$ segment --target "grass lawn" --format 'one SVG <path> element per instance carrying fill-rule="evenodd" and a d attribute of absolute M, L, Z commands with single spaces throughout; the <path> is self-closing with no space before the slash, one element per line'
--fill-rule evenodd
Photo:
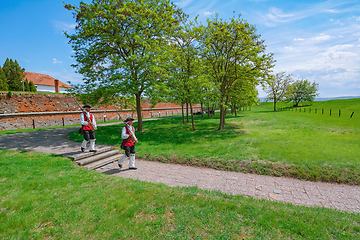
<path fill-rule="evenodd" d="M 293 110 L 273 112 L 272 103 L 264 103 L 258 107 L 254 107 L 249 111 L 241 111 L 236 118 L 229 114 L 226 119 L 226 124 L 223 131 L 217 131 L 219 121 L 218 116 L 213 118 L 195 116 L 196 131 L 191 131 L 191 123 L 183 125 L 181 118 L 165 119 L 157 121 L 144 122 L 144 132 L 136 134 L 140 142 L 136 145 L 137 156 L 149 160 L 210 167 L 217 169 L 280 176 L 286 176 L 315 181 L 326 181 L 360 185 L 360 99 L 351 99 L 320 102 L 314 102 L 312 106 L 306 106 L 308 110 L 300 112 Z M 119 146 L 122 140 L 120 136 L 121 125 L 100 127 L 96 134 L 97 142 L 105 144 Z M 344 115 L 340 117 L 333 115 L 323 114 L 318 110 L 315 115 L 314 107 L 323 108 L 338 108 L 357 111 L 352 118 Z M 81 142 L 83 137 L 74 132 L 70 134 L 70 138 Z M 291 106 L 280 102 L 279 108 Z M 314 110 L 309 113 L 309 107 Z"/>
<path fill-rule="evenodd" d="M 189 188 L 169 187 L 165 185 L 120 178 L 86 170 L 76 166 L 69 159 L 43 153 L 0 150 L 0 239 L 360 239 L 360 222 L 359 215 L 322 208 L 310 208 L 250 198 L 200 190 L 194 187 Z"/>

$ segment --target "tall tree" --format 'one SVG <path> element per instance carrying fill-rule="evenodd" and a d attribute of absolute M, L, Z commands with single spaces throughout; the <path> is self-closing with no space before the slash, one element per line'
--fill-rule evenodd
<path fill-rule="evenodd" d="M 7 79 L 5 73 L 1 67 L 0 68 L 0 91 L 7 91 L 8 89 Z"/>
<path fill-rule="evenodd" d="M 285 99 L 288 89 L 292 82 L 293 82 L 291 74 L 285 74 L 287 73 L 283 71 L 270 76 L 270 77 L 263 88 L 263 89 L 267 95 L 266 99 L 268 100 L 272 100 L 274 103 L 274 111 L 276 111 L 276 106 L 277 102 L 279 102 Z"/>
<path fill-rule="evenodd" d="M 193 113 L 193 104 L 201 102 L 200 94 L 202 90 L 202 85 L 205 79 L 201 76 L 202 70 L 202 62 L 201 62 L 199 45 L 197 40 L 198 36 L 198 32 L 193 30 L 193 22 L 184 23 L 182 30 L 173 34 L 171 39 L 169 39 L 170 44 L 167 47 L 169 54 L 169 67 L 166 69 L 170 69 L 169 73 L 171 76 L 168 80 L 168 86 L 171 90 L 170 95 L 171 99 L 175 95 L 177 99 L 180 99 L 181 103 L 189 104 L 192 123 L 192 130 L 196 130 Z"/>
<path fill-rule="evenodd" d="M 213 19 L 207 19 L 207 26 L 202 26 L 199 30 L 201 33 L 201 43 L 205 49 L 203 55 L 206 60 L 208 67 L 216 89 L 219 94 L 218 101 L 220 108 L 220 121 L 218 131 L 223 129 L 226 111 L 230 98 L 236 84 L 241 84 L 241 79 L 252 82 L 256 85 L 266 75 L 268 70 L 272 67 L 273 62 L 272 53 L 266 53 L 266 47 L 264 42 L 256 32 L 255 26 L 251 25 L 244 20 L 240 16 L 236 19 L 232 18 L 228 22 L 224 21 L 217 16 Z"/>
<path fill-rule="evenodd" d="M 230 100 L 232 107 L 232 113 L 235 113 L 235 117 L 237 115 L 236 111 L 238 107 L 247 107 L 257 103 L 258 100 L 257 95 L 258 97 L 258 92 L 256 89 L 255 82 L 250 79 L 251 80 L 247 80 L 244 76 L 242 78 L 238 80 L 236 84 L 234 85 L 233 90 L 230 94 Z M 249 77 L 252 78 L 252 76 Z"/>
<path fill-rule="evenodd" d="M 75 53 L 74 57 L 77 63 L 73 65 L 84 77 L 83 89 L 88 93 L 90 102 L 97 103 L 102 99 L 102 103 L 109 103 L 115 100 L 120 96 L 134 96 L 136 100 L 136 107 L 138 122 L 138 131 L 143 131 L 143 126 L 141 112 L 141 101 L 142 95 L 150 96 L 150 92 L 162 79 L 162 72 L 158 65 L 157 58 L 162 53 L 161 46 L 166 43 L 165 36 L 179 28 L 179 24 L 186 15 L 178 8 L 168 0 L 92 0 L 91 5 L 81 2 L 78 7 L 65 3 L 64 7 L 73 12 L 77 22 L 75 33 L 71 35 L 65 33 Z"/>
<path fill-rule="evenodd" d="M 14 91 L 22 91 L 23 89 L 23 80 L 25 76 L 25 72 L 24 74 L 25 69 L 21 68 L 16 60 L 14 62 L 11 58 L 10 60 L 7 58 L 3 66 L 3 69 L 5 73 L 9 90 Z"/>
<path fill-rule="evenodd" d="M 300 102 L 311 102 L 315 100 L 315 97 L 319 95 L 318 90 L 319 84 L 315 83 L 315 80 L 312 84 L 309 80 L 305 79 L 300 79 L 291 84 L 291 85 L 288 90 L 287 95 L 287 101 L 292 102 L 294 102 L 294 106 L 298 106 Z"/>
<path fill-rule="evenodd" d="M 37 89 L 35 85 L 31 80 L 29 83 L 29 88 L 30 90 L 28 91 L 33 92 L 37 92 Z"/>
<path fill-rule="evenodd" d="M 24 81 L 24 90 L 26 91 L 30 91 L 30 87 L 27 77 Z"/>

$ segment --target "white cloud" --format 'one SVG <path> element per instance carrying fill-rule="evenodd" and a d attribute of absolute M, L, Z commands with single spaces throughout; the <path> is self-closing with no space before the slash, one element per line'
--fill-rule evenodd
<path fill-rule="evenodd" d="M 174 4 L 179 7 L 182 8 L 183 8 L 190 4 L 193 0 L 183 0 L 185 1 L 175 2 Z"/>
<path fill-rule="evenodd" d="M 338 14 L 355 11 L 354 6 L 350 7 L 346 5 L 350 2 L 344 1 L 333 1 L 329 0 L 318 4 L 311 5 L 310 7 L 305 8 L 298 7 L 299 10 L 286 13 L 281 9 L 274 7 L 270 7 L 267 14 L 260 14 L 261 23 L 262 23 L 270 27 L 275 27 L 282 23 L 295 21 L 301 19 L 307 18 L 311 16 L 315 16 L 323 13 L 332 14 Z M 360 20 L 360 17 L 353 17 L 357 20 Z M 355 8 L 360 8 L 357 4 Z"/>
<path fill-rule="evenodd" d="M 329 36 L 331 35 L 323 34 L 324 33 L 318 35 L 318 36 L 305 39 L 306 38 L 296 38 L 292 40 L 295 42 L 302 42 L 307 40 L 310 41 L 324 41 L 329 40 L 333 37 Z"/>
<path fill-rule="evenodd" d="M 213 12 L 205 11 L 204 14 L 206 16 L 214 14 L 216 12 Z"/>
<path fill-rule="evenodd" d="M 311 38 L 310 37 L 310 41 L 325 41 L 331 39 L 331 36 L 324 34 L 319 34 L 321 35 Z"/>
<path fill-rule="evenodd" d="M 53 60 L 53 64 L 62 64 L 62 61 L 55 60 L 57 59 L 55 57 Z"/>
<path fill-rule="evenodd" d="M 323 12 L 334 13 L 338 13 L 341 11 L 330 9 L 324 9 Z"/>
<path fill-rule="evenodd" d="M 282 11 L 282 9 L 279 9 L 275 7 L 271 7 L 268 14 L 266 14 L 267 19 L 271 22 L 275 22 L 276 23 L 281 22 L 285 22 L 289 20 L 290 18 L 294 17 L 294 14 L 284 14 Z"/>

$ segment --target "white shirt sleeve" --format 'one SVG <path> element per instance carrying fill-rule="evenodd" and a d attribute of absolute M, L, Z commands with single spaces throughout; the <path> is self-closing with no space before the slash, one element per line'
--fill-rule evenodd
<path fill-rule="evenodd" d="M 92 122 L 94 127 L 97 128 L 96 119 L 95 121 L 95 117 L 92 113 L 93 119 L 93 121 Z"/>
<path fill-rule="evenodd" d="M 88 122 L 84 120 L 84 115 L 82 112 L 80 115 L 80 124 L 84 125 L 88 125 Z"/>
<path fill-rule="evenodd" d="M 126 128 L 125 125 L 122 129 L 121 137 L 124 139 L 127 139 L 129 136 L 129 134 L 126 134 Z"/>
<path fill-rule="evenodd" d="M 126 139 L 130 137 L 130 134 L 127 134 L 126 131 L 126 127 L 125 125 L 122 129 L 121 137 L 124 139 Z M 135 138 L 136 138 L 135 133 L 135 128 L 132 126 L 131 125 L 132 131 L 133 133 Z"/>
<path fill-rule="evenodd" d="M 88 125 L 89 124 L 87 120 L 86 122 L 84 119 L 84 115 L 82 112 L 80 115 L 80 124 L 84 125 Z M 93 126 L 97 128 L 95 117 L 92 113 L 93 117 L 93 122 L 92 120 Z M 88 112 L 87 117 L 89 119 L 90 119 L 90 115 Z"/>

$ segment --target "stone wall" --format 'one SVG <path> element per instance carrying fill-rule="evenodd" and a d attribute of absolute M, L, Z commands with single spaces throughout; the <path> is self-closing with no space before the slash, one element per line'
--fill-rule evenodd
<path fill-rule="evenodd" d="M 74 99 L 66 95 L 58 94 L 15 93 L 13 93 L 11 98 L 8 98 L 6 92 L 0 92 L 0 130 L 22 129 L 79 124 L 79 116 L 81 112 L 77 104 Z M 177 114 L 181 114 L 181 106 L 171 103 L 158 103 L 154 108 L 150 108 L 151 105 L 149 101 L 142 103 L 142 114 L 143 118 L 147 118 L 171 115 Z M 95 116 L 96 121 L 100 122 L 112 120 L 119 120 L 119 116 L 113 106 L 101 106 L 92 108 L 91 111 Z M 132 117 L 136 119 L 137 115 L 134 109 L 125 109 L 120 111 L 121 118 L 124 119 L 128 117 Z M 196 105 L 194 108 L 194 112 L 200 111 L 200 105 Z"/>

